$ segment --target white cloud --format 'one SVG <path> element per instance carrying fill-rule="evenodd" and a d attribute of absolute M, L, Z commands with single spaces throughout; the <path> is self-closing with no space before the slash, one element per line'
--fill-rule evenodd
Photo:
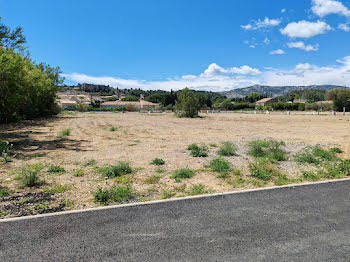
<path fill-rule="evenodd" d="M 254 49 L 256 46 L 254 45 L 250 45 L 249 47 Z"/>
<path fill-rule="evenodd" d="M 340 24 L 339 23 L 338 28 L 346 32 L 350 32 L 350 30 L 349 23 L 344 23 L 346 24 Z"/>
<path fill-rule="evenodd" d="M 302 20 L 303 21 L 289 23 L 284 29 L 280 29 L 281 34 L 289 36 L 291 38 L 308 38 L 321 34 L 323 34 L 332 29 L 329 25 L 324 22 L 321 21 L 313 22 Z"/>
<path fill-rule="evenodd" d="M 267 45 L 271 42 L 270 41 L 266 36 L 263 42 Z"/>
<path fill-rule="evenodd" d="M 285 13 L 286 11 L 286 9 L 284 7 L 282 10 L 281 8 L 281 13 Z"/>
<path fill-rule="evenodd" d="M 240 67 L 233 67 L 225 69 L 215 63 L 213 63 L 208 66 L 208 68 L 199 76 L 202 77 L 211 77 L 220 75 L 231 74 L 250 75 L 257 75 L 261 73 L 258 69 L 252 68 L 246 65 L 244 65 Z"/>
<path fill-rule="evenodd" d="M 216 70 L 219 72 L 224 71 L 224 75 L 200 76 L 202 75 L 187 77 L 182 77 L 169 79 L 162 81 L 151 81 L 124 79 L 112 77 L 96 77 L 75 73 L 62 75 L 69 81 L 77 83 L 82 83 L 103 84 L 121 88 L 140 88 L 144 90 L 178 90 L 186 87 L 197 90 L 224 91 L 231 90 L 236 88 L 245 87 L 257 84 L 277 86 L 287 86 L 294 85 L 298 86 L 332 84 L 346 86 L 350 86 L 350 55 L 340 60 L 336 60 L 339 64 L 321 67 L 307 63 L 302 63 L 298 64 L 293 68 L 289 70 L 285 70 L 273 68 L 265 68 L 264 71 L 257 75 L 227 75 L 227 71 L 236 71 L 240 73 L 245 73 L 253 69 L 248 66 L 236 67 L 225 69 L 217 65 Z M 215 69 L 214 66 L 210 67 Z"/>
<path fill-rule="evenodd" d="M 276 49 L 278 50 L 274 50 L 269 53 L 271 55 L 280 55 L 285 54 L 285 51 L 281 49 Z"/>
<path fill-rule="evenodd" d="M 245 30 L 256 30 L 262 28 L 272 27 L 277 26 L 281 23 L 281 20 L 279 19 L 271 19 L 267 17 L 266 16 L 264 20 L 261 20 L 255 21 L 251 24 L 243 25 L 240 26 Z"/>
<path fill-rule="evenodd" d="M 312 0 L 312 12 L 321 17 L 323 17 L 330 14 L 337 14 L 346 16 L 350 16 L 350 10 L 339 1 L 331 0 Z"/>
<path fill-rule="evenodd" d="M 315 46 L 311 45 L 305 45 L 305 43 L 301 41 L 297 42 L 291 42 L 287 43 L 287 46 L 290 48 L 296 48 L 307 51 L 307 52 L 312 51 L 318 51 L 318 45 Z"/>

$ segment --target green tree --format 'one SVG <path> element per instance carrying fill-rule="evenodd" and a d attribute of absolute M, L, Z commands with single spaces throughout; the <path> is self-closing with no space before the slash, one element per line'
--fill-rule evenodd
<path fill-rule="evenodd" d="M 176 111 L 178 116 L 183 117 L 191 117 L 189 118 L 197 117 L 200 106 L 199 100 L 196 94 L 192 91 L 187 88 L 186 88 L 179 92 L 178 97 L 176 104 Z"/>
<path fill-rule="evenodd" d="M 336 89 L 334 89 L 327 92 L 326 97 L 328 99 L 333 100 L 334 108 L 337 111 L 343 111 L 343 107 L 345 107 L 346 111 L 349 111 L 350 109 L 350 89 L 340 88 Z"/>
<path fill-rule="evenodd" d="M 0 46 L 6 48 L 14 49 L 19 50 L 24 50 L 24 45 L 22 45 L 26 43 L 26 40 L 23 34 L 23 29 L 22 27 L 18 27 L 13 30 L 1 22 L 2 18 L 0 16 Z"/>
<path fill-rule="evenodd" d="M 257 101 L 261 98 L 261 95 L 260 94 L 256 92 L 253 92 L 249 94 L 248 99 L 250 103 L 253 103 Z"/>

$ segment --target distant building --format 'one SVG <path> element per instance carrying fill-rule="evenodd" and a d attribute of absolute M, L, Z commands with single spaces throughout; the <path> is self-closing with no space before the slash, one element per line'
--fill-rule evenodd
<path fill-rule="evenodd" d="M 103 108 L 116 108 L 123 107 L 129 104 L 134 105 L 136 110 L 142 110 L 159 109 L 159 105 L 155 103 L 149 102 L 144 100 L 134 101 L 123 101 L 120 100 L 116 101 L 110 101 L 102 103 L 100 107 Z"/>
<path fill-rule="evenodd" d="M 275 98 L 264 98 L 257 101 L 256 101 L 255 105 L 256 103 L 256 106 L 263 106 L 273 103 L 277 102 L 277 97 L 273 97 Z"/>
<path fill-rule="evenodd" d="M 318 101 L 315 103 L 320 104 L 333 104 L 333 101 L 331 100 L 326 100 L 324 101 Z"/>
<path fill-rule="evenodd" d="M 58 100 L 58 104 L 62 107 L 63 110 L 76 110 L 77 108 L 77 102 L 73 100 L 69 100 L 62 99 Z"/>

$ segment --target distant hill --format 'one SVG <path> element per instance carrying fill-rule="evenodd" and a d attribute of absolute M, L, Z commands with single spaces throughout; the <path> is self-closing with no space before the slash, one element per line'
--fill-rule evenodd
<path fill-rule="evenodd" d="M 257 85 L 256 85 L 248 87 L 235 89 L 230 91 L 221 92 L 221 94 L 226 96 L 229 98 L 241 98 L 246 96 L 253 92 L 256 92 L 266 96 L 278 96 L 286 94 L 292 91 L 311 89 L 325 90 L 326 91 L 337 88 L 348 88 L 348 87 L 332 85 L 321 85 L 299 86 L 271 86 Z"/>

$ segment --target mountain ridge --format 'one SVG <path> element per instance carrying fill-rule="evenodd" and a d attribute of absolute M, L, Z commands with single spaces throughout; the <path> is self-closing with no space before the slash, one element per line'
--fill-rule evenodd
<path fill-rule="evenodd" d="M 229 98 L 241 98 L 249 95 L 250 93 L 255 92 L 266 96 L 270 96 L 272 95 L 273 97 L 283 95 L 293 91 L 303 90 L 310 89 L 324 90 L 326 91 L 331 90 L 337 88 L 350 88 L 345 86 L 329 85 L 320 85 L 298 86 L 278 86 L 258 85 L 254 85 L 252 86 L 235 89 L 228 91 L 221 92 L 219 93 L 226 96 Z"/>

